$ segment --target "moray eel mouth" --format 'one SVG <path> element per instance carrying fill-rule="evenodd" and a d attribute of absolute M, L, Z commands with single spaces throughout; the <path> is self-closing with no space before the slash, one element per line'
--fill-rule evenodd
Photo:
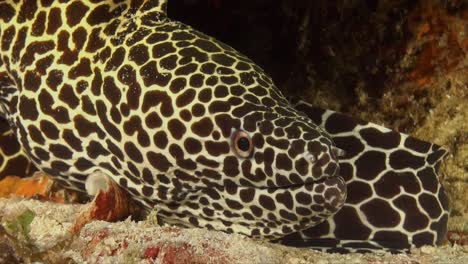
<path fill-rule="evenodd" d="M 299 206 L 304 205 L 309 206 L 319 212 L 323 212 L 327 211 L 332 214 L 340 209 L 346 200 L 347 192 L 346 184 L 344 178 L 338 175 L 330 176 L 316 180 L 311 180 L 301 183 L 279 186 L 267 186 L 263 187 L 245 186 L 236 187 L 245 190 L 251 189 L 259 191 L 265 191 L 268 193 L 282 193 L 283 195 L 291 195 L 294 199 L 293 203 Z M 277 202 L 281 203 L 281 198 L 277 197 Z"/>
<path fill-rule="evenodd" d="M 280 186 L 267 186 L 263 187 L 231 185 L 205 187 L 192 192 L 186 192 L 182 200 L 168 210 L 160 210 L 163 222 L 187 227 L 196 226 L 231 233 L 239 233 L 253 237 L 275 240 L 298 231 L 303 230 L 320 223 L 334 214 L 342 207 L 346 199 L 346 185 L 344 179 L 340 176 L 335 175 L 323 179 L 296 184 Z"/>
<path fill-rule="evenodd" d="M 313 185 L 320 184 L 326 184 L 325 181 L 329 180 L 343 180 L 342 176 L 335 175 L 334 176 L 330 176 L 325 178 L 323 178 L 316 180 L 311 180 L 301 183 L 290 184 L 286 185 L 272 186 L 265 186 L 261 187 L 249 186 L 240 186 L 238 187 L 251 188 L 259 189 L 272 190 L 283 190 L 294 189 L 309 186 L 307 187 L 312 187 Z"/>

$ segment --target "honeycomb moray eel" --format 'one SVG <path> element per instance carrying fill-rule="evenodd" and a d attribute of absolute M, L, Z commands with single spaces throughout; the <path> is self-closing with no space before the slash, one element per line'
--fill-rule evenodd
<path fill-rule="evenodd" d="M 85 192 L 86 176 L 96 173 L 107 175 L 145 207 L 154 208 L 165 223 L 186 227 L 200 227 L 275 241 L 286 245 L 342 252 L 381 249 L 397 252 L 416 246 L 439 244 L 445 236 L 448 216 L 447 198 L 437 176 L 438 165 L 446 152 L 440 147 L 370 123 L 353 119 L 339 113 L 315 108 L 302 101 L 291 101 L 285 98 L 261 68 L 230 47 L 184 24 L 166 17 L 166 1 L 116 0 L 76 1 L 31 0 L 27 1 L 0 1 L 0 113 L 2 117 L 1 138 L 1 176 L 13 173 L 27 176 L 34 167 L 50 175 L 65 187 Z"/>

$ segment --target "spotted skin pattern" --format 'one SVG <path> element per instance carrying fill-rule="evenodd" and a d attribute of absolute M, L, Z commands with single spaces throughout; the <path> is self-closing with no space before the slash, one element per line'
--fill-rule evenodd
<path fill-rule="evenodd" d="M 344 115 L 327 111 L 318 112 L 304 102 L 291 104 L 274 85 L 271 79 L 254 63 L 228 46 L 166 16 L 166 1 L 148 0 L 55 1 L 47 0 L 0 1 L 0 113 L 3 119 L 1 143 L 2 164 L 0 177 L 9 173 L 5 164 L 25 164 L 24 176 L 32 170 L 31 163 L 68 188 L 83 191 L 87 176 L 97 172 L 107 175 L 144 206 L 155 209 L 163 222 L 188 227 L 199 227 L 279 241 L 288 245 L 341 249 L 385 248 L 395 250 L 407 248 L 411 245 L 436 244 L 444 234 L 447 217 L 446 198 L 436 176 L 436 166 L 445 152 L 438 147 L 369 123 L 343 122 Z M 235 138 L 240 133 L 246 134 L 254 149 L 246 156 L 239 155 Z M 14 147 L 3 146 L 5 137 Z"/>
<path fill-rule="evenodd" d="M 21 147 L 18 143 L 13 130 L 10 129 L 6 120 L 0 119 L 0 181 L 4 176 L 11 175 L 30 175 L 37 170 L 29 159 L 27 155 L 21 150 Z"/>

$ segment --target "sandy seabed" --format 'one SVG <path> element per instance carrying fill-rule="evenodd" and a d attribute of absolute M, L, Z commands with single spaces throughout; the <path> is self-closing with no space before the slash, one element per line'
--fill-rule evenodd
<path fill-rule="evenodd" d="M 468 263 L 468 246 L 459 246 L 425 247 L 412 250 L 412 254 L 392 255 L 388 253 L 356 254 L 329 254 L 306 249 L 298 249 L 273 244 L 263 241 L 256 241 L 240 235 L 234 235 L 200 229 L 182 229 L 168 226 L 160 227 L 150 216 L 147 221 L 137 222 L 127 220 L 115 223 L 96 221 L 87 224 L 76 235 L 71 232 L 77 217 L 86 209 L 87 205 L 70 205 L 19 199 L 0 199 L 0 220 L 3 227 L 0 231 L 0 263 L 163 263 L 289 263 L 293 264 L 312 263 L 326 264 L 331 263 L 412 263 Z M 31 216 L 27 224 L 27 228 L 12 230 L 12 224 L 19 222 L 26 211 Z"/>

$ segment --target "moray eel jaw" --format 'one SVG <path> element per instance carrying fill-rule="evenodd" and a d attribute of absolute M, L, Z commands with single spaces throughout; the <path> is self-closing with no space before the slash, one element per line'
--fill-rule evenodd
<path fill-rule="evenodd" d="M 174 202 L 174 196 L 169 204 L 164 204 L 158 212 L 165 223 L 189 227 L 195 226 L 223 231 L 230 233 L 235 232 L 258 238 L 277 239 L 289 234 L 315 226 L 334 214 L 343 206 L 346 198 L 346 185 L 342 177 L 336 176 L 310 183 L 300 184 L 292 186 L 257 188 L 250 186 L 221 186 L 205 188 L 190 192 L 178 192 L 178 203 Z"/>

